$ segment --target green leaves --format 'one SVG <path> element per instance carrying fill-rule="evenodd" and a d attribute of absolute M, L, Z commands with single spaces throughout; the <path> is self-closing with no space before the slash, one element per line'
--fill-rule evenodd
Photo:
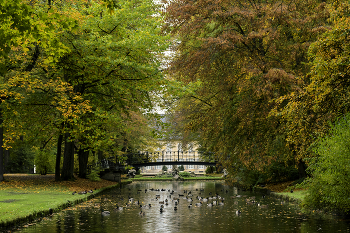
<path fill-rule="evenodd" d="M 349 114 L 344 117 L 339 119 L 332 127 L 328 135 L 317 140 L 312 148 L 318 157 L 310 161 L 309 171 L 312 176 L 310 179 L 305 182 L 309 189 L 309 194 L 303 204 L 313 209 L 317 208 L 334 211 L 340 211 L 346 213 L 350 211 L 350 201 L 348 197 L 350 180 L 348 179 L 350 170 L 349 163 L 350 147 L 349 136 L 350 138 L 349 118 Z"/>
<path fill-rule="evenodd" d="M 22 1 L 18 0 L 11 1 L 1 0 L 0 3 L 0 21 L 2 22 L 0 26 L 0 73 L 3 73 L 5 70 L 5 60 L 10 52 L 12 47 L 16 47 L 20 44 L 22 39 L 26 37 L 30 33 L 31 29 L 30 17 L 32 12 L 29 7 L 25 5 Z"/>

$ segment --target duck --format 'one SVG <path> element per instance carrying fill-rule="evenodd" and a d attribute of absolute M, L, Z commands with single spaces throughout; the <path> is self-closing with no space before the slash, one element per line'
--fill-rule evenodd
<path fill-rule="evenodd" d="M 142 210 L 139 212 L 139 214 L 141 217 L 146 215 L 145 214 Z"/>
<path fill-rule="evenodd" d="M 85 191 L 82 191 L 77 194 L 83 195 L 81 194 L 87 194 L 87 193 L 86 189 Z"/>
<path fill-rule="evenodd" d="M 115 210 L 119 210 L 119 211 L 123 210 L 123 207 L 119 207 L 117 204 Z"/>
<path fill-rule="evenodd" d="M 192 204 L 191 202 L 188 206 L 188 208 L 192 208 Z"/>
<path fill-rule="evenodd" d="M 161 206 L 160 211 L 160 213 L 164 212 L 163 208 Z"/>
<path fill-rule="evenodd" d="M 92 189 L 87 192 L 89 193 L 93 193 L 93 190 Z"/>
<path fill-rule="evenodd" d="M 103 216 L 109 216 L 110 215 L 110 211 L 102 211 L 101 214 Z"/>
<path fill-rule="evenodd" d="M 241 214 L 241 210 L 237 210 L 236 212 L 236 216 L 237 215 Z"/>
<path fill-rule="evenodd" d="M 202 202 L 198 202 L 200 203 L 196 203 L 195 206 L 199 207 L 202 206 Z"/>
<path fill-rule="evenodd" d="M 71 194 L 74 195 L 78 192 L 75 191 Z"/>
<path fill-rule="evenodd" d="M 208 207 L 212 207 L 214 205 L 212 203 L 208 203 L 207 205 Z"/>
<path fill-rule="evenodd" d="M 177 211 L 178 209 L 178 207 L 176 206 L 174 206 L 174 210 Z"/>
<path fill-rule="evenodd" d="M 261 205 L 260 203 L 256 204 L 259 206 L 257 207 L 264 208 L 268 208 L 268 205 Z"/>

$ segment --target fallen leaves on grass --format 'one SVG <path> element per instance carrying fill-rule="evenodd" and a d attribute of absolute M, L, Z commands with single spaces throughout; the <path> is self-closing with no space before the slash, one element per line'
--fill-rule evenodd
<path fill-rule="evenodd" d="M 67 189 L 70 191 L 76 191 L 93 190 L 117 184 L 115 182 L 105 180 L 97 181 L 91 181 L 87 179 L 84 179 L 76 177 L 76 181 L 58 181 L 60 182 L 55 181 L 53 174 L 46 175 L 26 174 L 4 174 L 5 181 L 0 183 L 1 189 L 11 189 L 15 188 L 19 190 L 36 190 L 57 189 L 57 191 L 67 191 Z"/>
<path fill-rule="evenodd" d="M 285 191 L 288 187 L 290 187 L 294 181 L 286 181 L 288 182 L 284 182 L 273 184 L 271 183 L 266 185 L 265 187 L 270 190 L 276 192 L 281 192 Z"/>

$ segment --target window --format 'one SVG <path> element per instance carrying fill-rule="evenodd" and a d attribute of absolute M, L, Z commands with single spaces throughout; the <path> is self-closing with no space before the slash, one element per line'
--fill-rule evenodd
<path fill-rule="evenodd" d="M 167 143 L 166 146 L 166 150 L 167 152 L 171 152 L 172 148 L 171 143 Z"/>
<path fill-rule="evenodd" d="M 183 150 L 182 143 L 178 143 L 178 150 L 179 152 L 183 152 Z"/>
<path fill-rule="evenodd" d="M 198 169 L 204 169 L 204 165 L 198 165 Z"/>
<path fill-rule="evenodd" d="M 194 169 L 194 165 L 188 165 L 188 169 Z"/>
<path fill-rule="evenodd" d="M 193 152 L 193 143 L 189 143 L 188 146 L 188 152 L 191 153 Z"/>

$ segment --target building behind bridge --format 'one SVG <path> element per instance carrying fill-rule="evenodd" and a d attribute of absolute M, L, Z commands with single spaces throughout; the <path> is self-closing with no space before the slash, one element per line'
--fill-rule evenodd
<path fill-rule="evenodd" d="M 181 142 L 173 141 L 174 142 L 169 142 L 164 145 L 159 152 L 152 153 L 153 161 L 159 162 L 161 164 L 161 162 L 178 161 L 182 162 L 185 161 L 193 162 L 201 160 L 200 155 L 196 150 L 198 146 L 193 143 L 189 143 L 187 150 L 183 150 Z M 141 174 L 146 175 L 155 175 L 161 173 L 163 166 L 165 166 L 168 168 L 168 172 L 171 172 L 173 168 L 173 165 L 156 165 L 157 166 L 149 166 L 141 167 Z M 208 166 L 202 165 L 186 164 L 188 165 L 184 165 L 184 171 L 188 172 L 192 172 L 196 174 L 205 174 L 206 167 Z"/>
<path fill-rule="evenodd" d="M 165 132 L 169 130 L 170 134 L 165 133 L 160 140 L 160 148 L 157 148 L 154 150 L 159 152 L 152 153 L 153 161 L 159 162 L 170 161 L 188 161 L 192 162 L 196 161 L 200 161 L 200 155 L 197 150 L 199 146 L 196 142 L 190 142 L 183 146 L 182 143 L 182 134 L 178 127 L 177 122 L 178 117 L 175 115 L 163 114 L 159 114 L 158 122 L 155 123 L 157 129 L 162 132 Z M 196 174 L 205 174 L 207 166 L 206 165 L 184 164 L 184 171 L 190 172 L 194 172 Z M 141 174 L 149 175 L 158 174 L 162 172 L 163 165 L 159 164 L 160 165 L 152 166 L 141 167 Z M 165 165 L 170 173 L 173 167 L 172 165 Z"/>

